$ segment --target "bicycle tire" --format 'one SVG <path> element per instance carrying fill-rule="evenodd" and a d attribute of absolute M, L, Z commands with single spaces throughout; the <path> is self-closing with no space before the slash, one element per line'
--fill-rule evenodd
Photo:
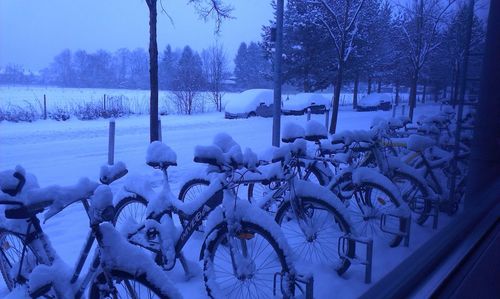
<path fill-rule="evenodd" d="M 267 196 L 268 192 L 273 192 L 275 188 L 270 186 L 276 182 L 272 182 L 268 185 L 263 184 L 261 183 L 255 182 L 248 184 L 247 197 L 250 202 L 260 202 L 260 200 Z M 322 173 L 316 166 L 312 166 L 307 169 L 304 179 L 312 182 L 322 186 L 326 185 L 328 182 L 322 174 Z M 268 205 L 269 209 L 272 205 L 272 202 Z M 312 180 L 309 178 L 314 178 Z"/>
<path fill-rule="evenodd" d="M 171 297 L 165 289 L 153 279 L 149 279 L 146 274 L 136 275 L 120 270 L 112 270 L 107 272 L 111 277 L 113 281 L 113 290 L 109 290 L 105 274 L 103 273 L 98 274 L 90 286 L 89 295 L 90 299 L 110 298 L 158 298 L 167 299 Z M 123 297 L 120 290 L 131 291 L 131 287 L 135 288 L 133 289 L 135 296 L 131 297 Z M 146 289 L 138 293 L 135 287 L 139 286 Z M 118 293 L 109 293 L 112 291 L 116 291 Z M 122 288 L 118 288 L 117 286 L 122 286 Z M 146 297 L 142 294 L 149 295 Z"/>
<path fill-rule="evenodd" d="M 195 178 L 189 180 L 185 183 L 182 186 L 179 192 L 179 193 L 178 197 L 180 201 L 185 202 L 190 202 L 191 200 L 195 200 L 199 194 L 206 190 L 202 187 L 204 186 L 208 187 L 210 185 L 210 181 L 206 179 L 202 178 Z"/>
<path fill-rule="evenodd" d="M 422 225 L 427 221 L 430 215 L 432 208 L 432 203 L 429 198 L 429 193 L 426 187 L 422 185 L 420 181 L 409 174 L 405 173 L 395 170 L 391 180 L 399 189 L 401 193 L 403 201 L 407 203 L 410 209 L 411 210 L 418 215 L 416 221 L 417 224 Z M 403 181 L 408 181 L 410 186 L 409 188 L 405 188 L 405 185 Z"/>
<path fill-rule="evenodd" d="M 24 244 L 24 236 L 7 230 L 0 230 L 0 271 L 7 287 L 11 291 L 16 285 L 15 279 L 11 275 L 11 271 L 14 265 L 20 261 Z M 26 267 L 23 271 L 31 272 L 40 261 L 30 246 L 27 247 L 28 253 L 23 261 L 23 268 Z"/>
<path fill-rule="evenodd" d="M 315 264 L 328 265 L 333 266 L 339 275 L 343 274 L 349 268 L 351 263 L 349 259 L 354 257 L 355 251 L 355 242 L 350 240 L 346 244 L 345 252 L 349 258 L 340 257 L 338 243 L 341 236 L 351 233 L 351 228 L 344 216 L 333 206 L 322 199 L 313 197 L 300 197 L 300 201 L 305 211 L 306 210 L 310 220 L 306 224 L 310 224 L 317 230 L 311 238 L 304 236 L 298 222 L 293 220 L 294 215 L 291 209 L 291 205 L 290 201 L 285 201 L 279 208 L 276 214 L 275 220 L 280 226 L 293 252 L 298 254 L 297 258 L 306 263 Z M 313 223 L 313 218 L 320 215 L 314 219 L 322 218 L 321 215 L 326 215 L 327 219 L 319 219 L 323 221 Z M 331 228 L 324 226 L 328 220 L 334 226 Z M 282 222 L 290 215 L 287 223 Z M 326 211 L 326 214 L 320 212 L 321 210 Z M 323 245 L 319 243 L 324 240 Z M 336 225 L 339 229 L 337 232 Z M 330 215 L 332 218 L 328 219 Z M 333 258 L 338 257 L 338 259 Z"/>
<path fill-rule="evenodd" d="M 186 203 L 196 200 L 200 194 L 204 192 L 208 187 L 210 185 L 210 181 L 206 179 L 202 178 L 193 178 L 184 183 L 181 188 L 179 192 L 179 197 L 178 195 L 179 200 Z M 182 226 L 185 227 L 189 220 L 184 218 L 183 215 L 179 214 L 179 219 Z M 201 232 L 205 231 L 203 229 L 203 224 L 197 228 L 197 231 Z"/>
<path fill-rule="evenodd" d="M 384 211 L 389 211 L 400 208 L 401 204 L 395 195 L 381 185 L 371 182 L 364 182 L 356 187 L 353 195 L 356 197 L 365 194 L 365 196 L 360 198 L 364 202 L 360 203 L 358 199 L 355 199 L 355 203 L 351 202 L 349 206 L 353 223 L 361 234 L 374 239 L 377 238 L 383 239 L 391 247 L 398 247 L 404 237 L 400 235 L 395 235 L 382 231 L 380 227 L 380 220 Z M 400 231 L 404 231 L 406 224 L 405 220 L 402 218 L 391 217 L 389 222 Z M 387 196 L 383 198 L 373 191 L 376 190 Z M 368 214 L 361 211 L 363 208 L 368 210 Z M 365 206 L 361 208 L 360 204 Z"/>
<path fill-rule="evenodd" d="M 239 282 L 245 281 L 249 287 L 253 282 L 255 291 L 258 292 L 258 296 L 273 298 L 273 285 L 275 273 L 289 273 L 293 267 L 288 264 L 284 253 L 270 232 L 258 224 L 252 222 L 242 221 L 239 224 L 240 241 L 246 245 L 248 241 L 247 249 L 266 249 L 262 246 L 268 245 L 268 254 L 260 253 L 253 256 L 263 262 L 265 267 L 266 272 L 258 271 L 259 275 L 256 274 L 258 270 L 253 260 L 254 268 L 250 268 L 256 272 L 245 278 L 241 278 L 236 277 L 232 269 L 223 274 L 225 267 L 232 267 L 231 257 L 228 253 L 229 251 L 227 243 L 228 229 L 226 223 L 220 225 L 212 232 L 216 236 L 207 238 L 208 242 L 204 248 L 204 269 L 203 274 L 207 293 L 210 298 L 244 298 L 243 292 L 236 292 L 230 291 L 228 294 L 224 285 L 233 288 Z M 287 292 L 293 295 L 294 285 L 294 279 L 292 274 L 283 276 L 288 280 L 282 284 L 288 288 Z M 257 277 L 263 277 L 267 277 L 268 283 L 257 283 L 251 280 Z M 230 260 L 222 263 L 224 259 L 224 255 Z M 270 265 L 274 265 L 274 271 Z M 250 294 L 250 289 L 248 289 L 248 294 Z M 258 247 L 256 244 L 260 241 Z M 270 257 L 275 254 L 276 256 Z"/>
<path fill-rule="evenodd" d="M 137 195 L 133 197 L 126 197 L 122 199 L 116 204 L 115 209 L 115 215 L 113 221 L 114 226 L 119 230 L 128 223 L 132 221 L 138 224 L 143 223 L 147 216 L 146 212 L 148 201 L 140 195 Z"/>

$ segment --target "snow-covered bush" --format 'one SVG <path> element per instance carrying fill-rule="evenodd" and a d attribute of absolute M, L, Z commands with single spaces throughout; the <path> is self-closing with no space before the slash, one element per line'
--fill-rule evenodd
<path fill-rule="evenodd" d="M 4 120 L 14 122 L 32 122 L 40 118 L 40 114 L 33 104 L 29 102 L 25 102 L 25 106 L 15 105 L 10 104 L 5 107 L 0 107 L 0 121 Z"/>

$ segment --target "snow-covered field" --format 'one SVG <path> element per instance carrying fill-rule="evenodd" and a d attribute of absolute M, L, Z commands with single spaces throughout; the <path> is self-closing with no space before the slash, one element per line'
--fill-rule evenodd
<path fill-rule="evenodd" d="M 99 173 L 99 167 L 107 161 L 108 127 L 108 120 L 83 121 L 73 120 L 61 122 L 47 120 L 30 123 L 0 123 L 0 170 L 10 169 L 19 164 L 37 176 L 41 187 L 53 184 L 66 185 L 75 184 L 80 177 L 88 177 L 97 181 Z M 179 190 L 182 179 L 203 167 L 195 164 L 192 160 L 195 145 L 210 145 L 214 136 L 220 132 L 228 132 L 243 148 L 248 147 L 259 153 L 271 145 L 272 118 L 258 118 L 226 120 L 223 113 L 208 113 L 190 116 L 170 115 L 161 117 L 163 141 L 169 145 L 177 154 L 178 166 L 169 170 L 170 179 L 175 193 Z M 144 115 L 118 119 L 116 123 L 116 159 L 126 163 L 131 174 L 149 175 L 156 180 L 160 177 L 159 173 L 145 165 L 146 149 L 149 143 L 149 118 Z M 81 207 L 76 205 L 62 212 L 43 226 L 56 249 L 62 257 L 69 265 L 73 265 L 80 251 L 88 230 L 88 221 Z M 339 298 L 350 298 L 357 297 L 370 286 L 363 283 L 364 275 L 364 266 L 354 265 L 341 277 L 331 270 L 319 268 L 314 271 L 315 298 L 331 298 L 333 293 Z M 375 244 L 374 257 L 373 280 L 379 279 L 413 251 L 434 233 L 429 224 L 423 227 L 413 225 L 410 247 L 389 248 L 381 244 Z M 368 129 L 374 116 L 390 117 L 393 112 L 355 112 L 350 108 L 344 107 L 340 112 L 338 130 L 355 129 Z M 170 275 L 185 298 L 206 298 L 201 275 L 186 281 L 180 268 L 177 265 Z M 192 260 L 197 260 L 202 235 L 195 235 L 185 250 L 186 256 Z M 431 114 L 439 111 L 439 105 L 424 105 L 416 108 L 416 115 Z M 306 116 L 288 116 L 282 118 L 282 124 L 291 121 L 304 125 L 306 121 Z M 0 285 L 0 296 L 6 295 L 7 290 L 2 281 Z M 324 123 L 324 115 L 313 115 L 312 118 Z M 443 216 L 440 221 L 441 226 L 448 220 Z M 103 91 L 96 91 L 96 98 L 102 96 Z"/>

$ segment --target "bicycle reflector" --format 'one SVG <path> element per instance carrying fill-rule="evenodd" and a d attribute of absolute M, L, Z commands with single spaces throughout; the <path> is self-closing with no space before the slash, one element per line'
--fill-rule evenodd
<path fill-rule="evenodd" d="M 377 200 L 381 205 L 385 205 L 386 203 L 386 202 L 383 198 L 379 197 L 378 196 Z"/>
<path fill-rule="evenodd" d="M 255 234 L 251 232 L 239 232 L 238 237 L 239 239 L 250 240 L 254 238 Z"/>

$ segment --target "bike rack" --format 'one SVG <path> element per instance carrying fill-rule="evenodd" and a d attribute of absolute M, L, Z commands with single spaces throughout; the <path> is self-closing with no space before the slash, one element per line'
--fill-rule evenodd
<path fill-rule="evenodd" d="M 408 214 L 408 216 L 397 215 L 388 213 L 388 214 L 382 214 L 381 216 L 380 227 L 381 231 L 391 234 L 399 236 L 402 236 L 404 239 L 404 245 L 405 247 L 409 247 L 410 234 L 411 230 L 411 214 Z M 396 230 L 387 226 L 387 220 L 393 218 L 400 220 L 405 220 L 405 226 L 402 231 L 398 229 Z"/>
<path fill-rule="evenodd" d="M 338 244 L 339 256 L 342 258 L 348 259 L 353 264 L 360 264 L 365 266 L 365 283 L 367 284 L 371 283 L 372 274 L 373 254 L 373 240 L 370 238 L 357 238 L 351 235 L 346 235 L 339 238 Z M 361 244 L 366 246 L 366 255 L 364 259 L 356 255 L 353 257 L 349 257 L 346 251 L 347 246 L 347 242 L 351 242 L 349 241 L 353 241 L 357 244 Z"/>
<path fill-rule="evenodd" d="M 314 299 L 313 295 L 314 281 L 312 274 L 304 275 L 297 274 L 296 276 L 295 274 L 295 283 L 296 289 L 298 288 L 305 295 L 304 299 Z M 279 276 L 281 281 L 283 277 L 283 273 L 279 272 L 278 272 L 274 274 L 273 291 L 273 296 L 277 297 L 276 291 L 277 283 L 277 279 Z M 304 285 L 305 287 L 305 292 L 304 289 Z"/>

